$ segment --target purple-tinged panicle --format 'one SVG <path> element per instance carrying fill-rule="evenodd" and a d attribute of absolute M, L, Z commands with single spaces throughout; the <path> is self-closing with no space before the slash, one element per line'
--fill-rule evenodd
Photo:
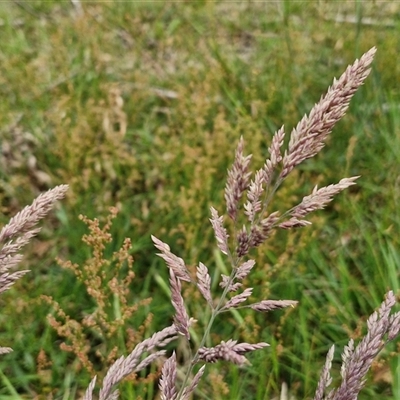
<path fill-rule="evenodd" d="M 255 264 L 255 260 L 248 260 L 240 265 L 234 273 L 233 277 L 228 276 L 221 274 L 222 280 L 219 285 L 223 288 L 228 287 L 228 292 L 234 292 L 238 290 L 242 286 L 242 282 L 234 282 L 236 281 L 245 279 Z"/>
<path fill-rule="evenodd" d="M 273 212 L 267 217 L 261 220 L 258 225 L 255 225 L 251 227 L 249 248 L 255 248 L 264 243 L 271 233 L 276 226 L 276 224 L 279 219 L 279 212 Z"/>
<path fill-rule="evenodd" d="M 164 355 L 165 351 L 162 350 L 154 353 L 147 357 L 141 362 L 140 361 L 144 353 L 151 351 L 156 347 L 163 347 L 177 338 L 177 331 L 175 325 L 172 325 L 154 334 L 137 345 L 133 351 L 126 357 L 123 356 L 116 360 L 114 364 L 109 369 L 103 381 L 102 387 L 100 390 L 99 400 L 108 400 L 114 391 L 114 386 L 131 373 L 140 371 L 139 368 L 143 369 L 153 361 L 155 357 Z"/>
<path fill-rule="evenodd" d="M 247 194 L 248 201 L 244 206 L 245 211 L 244 212 L 250 222 L 253 223 L 257 215 L 262 209 L 262 203 L 260 199 L 263 192 L 263 177 L 264 175 L 263 170 L 258 170 L 255 175 L 255 179 L 251 181 Z"/>
<path fill-rule="evenodd" d="M 287 149 L 282 157 L 285 132 L 282 126 L 274 135 L 268 151 L 270 156 L 252 178 L 249 169 L 251 155 L 245 157 L 243 138 L 239 141 L 232 167 L 229 171 L 225 192 L 228 216 L 234 221 L 234 251 L 230 252 L 228 244 L 229 235 L 223 224 L 223 218 L 211 207 L 211 222 L 219 249 L 228 256 L 232 269 L 229 276 L 223 274 L 220 285 L 223 289 L 223 296 L 213 305 L 210 274 L 206 266 L 200 262 L 196 272 L 196 282 L 192 280 L 183 260 L 172 253 L 168 245 L 152 236 L 155 247 L 161 251 L 158 255 L 165 260 L 169 268 L 172 303 L 175 309 L 174 325 L 139 344 L 129 356 L 118 359 L 106 374 L 100 394 L 100 400 L 115 400 L 119 394 L 113 387 L 126 375 L 144 368 L 157 357 L 166 353 L 162 350 L 152 352 L 144 358 L 143 353 L 151 351 L 154 347 L 164 346 L 180 334 L 190 339 L 189 328 L 192 321 L 187 314 L 181 292 L 181 281 L 194 282 L 213 311 L 201 343 L 205 343 L 215 317 L 220 313 L 232 308 L 249 308 L 261 312 L 295 306 L 298 301 L 284 300 L 264 300 L 251 304 L 245 304 L 252 294 L 253 288 L 246 288 L 227 301 L 227 292 L 235 292 L 243 286 L 243 282 L 256 263 L 252 260 L 243 261 L 249 250 L 262 244 L 276 228 L 287 229 L 311 224 L 305 218 L 310 212 L 324 208 L 336 194 L 354 184 L 356 177 L 342 179 L 339 183 L 318 189 L 317 187 L 296 206 L 286 211 L 268 213 L 271 202 L 277 189 L 292 170 L 303 161 L 316 155 L 322 148 L 335 123 L 344 115 L 355 92 L 363 83 L 368 75 L 376 49 L 372 48 L 345 71 L 307 115 L 305 115 L 291 133 Z M 330 374 L 334 348 L 330 348 L 319 382 L 314 400 L 356 400 L 372 360 L 387 342 L 396 338 L 400 333 L 400 313 L 389 314 L 395 302 L 393 293 L 389 292 L 384 303 L 368 320 L 368 333 L 355 349 L 353 340 L 346 346 L 342 356 L 342 385 L 336 390 L 325 393 L 332 380 Z M 175 353 L 164 363 L 160 384 L 161 400 L 189 400 L 193 393 L 204 371 L 203 365 L 189 384 L 194 366 L 198 361 L 213 362 L 223 360 L 240 365 L 247 363 L 246 353 L 269 345 L 266 343 L 250 344 L 229 340 L 211 348 L 200 347 L 191 361 L 179 393 L 176 388 L 177 365 Z M 249 223 L 241 228 L 239 222 L 242 210 Z M 16 255 L 6 260 L 10 264 L 19 262 Z M 16 242 L 5 245 L 6 250 L 13 251 Z M 240 205 L 245 191 L 247 196 L 243 211 Z M 94 383 L 90 383 L 92 388 L 85 400 L 91 400 Z M 8 285 L 8 276 L 3 274 L 3 287 Z M 4 259 L 0 257 L 0 272 L 7 272 L 1 269 Z M 32 229 L 27 234 L 36 234 Z"/>
<path fill-rule="evenodd" d="M 119 390 L 115 390 L 104 400 L 118 400 L 119 398 Z"/>
<path fill-rule="evenodd" d="M 250 227 L 249 244 L 249 248 L 255 248 L 262 244 L 265 240 L 266 238 L 264 234 L 263 233 L 262 228 L 258 225 L 254 225 Z"/>
<path fill-rule="evenodd" d="M 221 312 L 227 310 L 231 308 L 234 308 L 238 306 L 245 301 L 251 296 L 253 288 L 246 288 L 243 292 L 237 295 L 232 298 L 226 303 L 224 307 L 221 308 Z"/>
<path fill-rule="evenodd" d="M 319 189 L 315 187 L 310 195 L 306 196 L 302 199 L 301 203 L 291 209 L 288 214 L 291 218 L 279 224 L 278 226 L 283 229 L 287 229 L 306 226 L 312 224 L 309 221 L 302 219 L 308 214 L 316 210 L 324 208 L 327 204 L 333 200 L 333 197 L 345 189 L 355 184 L 355 180 L 359 178 L 358 175 L 357 177 L 343 178 L 339 183 L 330 185 Z"/>
<path fill-rule="evenodd" d="M 189 386 L 186 387 L 183 392 L 182 396 L 182 400 L 189 400 L 191 395 L 197 387 L 201 378 L 203 374 L 205 369 L 205 365 L 203 365 L 196 374 L 193 379 Z"/>
<path fill-rule="evenodd" d="M 18 235 L 20 235 L 29 231 L 42 219 L 46 216 L 53 206 L 56 201 L 64 198 L 68 189 L 68 185 L 59 185 L 54 188 L 49 190 L 46 192 L 41 194 L 33 201 L 32 205 L 26 207 L 12 218 L 7 225 L 2 228 L 0 232 L 0 243 L 11 239 Z"/>
<path fill-rule="evenodd" d="M 400 312 L 397 312 L 390 317 L 389 321 L 388 340 L 390 341 L 394 339 L 399 336 L 400 332 Z"/>
<path fill-rule="evenodd" d="M 284 127 L 282 126 L 274 135 L 272 139 L 271 145 L 268 150 L 270 154 L 270 158 L 266 160 L 263 169 L 263 183 L 267 186 L 271 184 L 273 173 L 276 167 L 282 160 L 282 156 L 280 150 L 284 142 L 284 135 L 285 137 Z"/>
<path fill-rule="evenodd" d="M 227 287 L 230 282 L 230 277 L 226 275 L 222 274 L 221 275 L 222 280 L 219 285 L 219 286 L 223 288 Z"/>
<path fill-rule="evenodd" d="M 348 178 L 343 178 L 339 183 L 330 185 L 319 189 L 316 186 L 313 190 L 312 194 L 304 197 L 301 203 L 293 208 L 290 212 L 290 216 L 297 218 L 302 218 L 309 213 L 319 209 L 323 209 L 327 204 L 333 200 L 333 197 L 345 189 L 355 184 L 355 180 L 359 178 L 358 176 L 354 177 Z"/>
<path fill-rule="evenodd" d="M 268 150 L 270 154 L 270 158 L 271 162 L 274 167 L 279 164 L 282 160 L 282 156 L 280 150 L 283 144 L 284 140 L 285 133 L 284 131 L 284 127 L 282 126 L 274 135 L 272 139 L 271 145 Z"/>
<path fill-rule="evenodd" d="M 244 213 L 252 224 L 255 222 L 257 216 L 262 209 L 263 204 L 261 198 L 264 191 L 264 186 L 268 187 L 271 183 L 273 174 L 276 167 L 282 160 L 280 149 L 283 144 L 284 136 L 285 135 L 283 127 L 282 127 L 274 134 L 271 145 L 269 148 L 270 158 L 266 160 L 264 166 L 260 170 L 256 171 L 254 179 L 251 182 L 247 194 L 248 201 L 244 206 L 245 210 Z M 254 245 L 255 248 L 259 243 L 262 243 L 262 236 L 260 236 L 260 242 L 256 237 L 258 232 L 263 231 L 257 226 L 253 226 L 252 234 L 253 234 L 252 242 L 257 244 Z"/>
<path fill-rule="evenodd" d="M 330 374 L 330 371 L 334 354 L 334 346 L 332 346 L 328 352 L 325 364 L 321 372 L 320 378 L 318 384 L 314 400 L 324 400 L 324 396 L 326 392 L 327 389 L 332 382 L 332 378 Z"/>
<path fill-rule="evenodd" d="M 9 273 L 8 271 L 13 268 L 22 260 L 22 256 L 18 253 L 33 237 L 37 235 L 40 229 L 34 226 L 48 214 L 56 201 L 64 198 L 68 189 L 68 185 L 59 185 L 38 196 L 30 206 L 26 206 L 23 210 L 17 213 L 0 231 L 0 244 L 4 243 L 0 250 L 0 293 L 7 290 L 20 278 L 28 272 L 27 270 Z"/>
<path fill-rule="evenodd" d="M 97 378 L 96 375 L 91 381 L 85 393 L 85 395 L 83 398 L 83 400 L 92 400 L 93 398 L 93 390 L 94 390 Z"/>
<path fill-rule="evenodd" d="M 176 380 L 177 370 L 176 359 L 175 352 L 173 352 L 172 356 L 166 360 L 163 366 L 161 376 L 159 383 L 159 387 L 161 392 L 161 400 L 175 400 L 177 395 L 176 384 L 175 385 Z"/>
<path fill-rule="evenodd" d="M 334 81 L 327 93 L 312 109 L 309 115 L 305 115 L 291 133 L 288 149 L 285 153 L 283 160 L 283 169 L 281 173 L 281 179 L 285 178 L 295 167 L 303 161 L 314 156 L 324 147 L 324 143 L 327 137 L 331 132 L 333 127 L 344 115 L 348 109 L 351 98 L 357 90 L 363 83 L 369 74 L 372 61 L 377 49 L 373 47 L 358 60 L 348 67 L 339 79 Z"/>
<path fill-rule="evenodd" d="M 242 137 L 241 137 L 237 148 L 234 162 L 231 169 L 228 172 L 228 177 L 225 192 L 225 198 L 227 206 L 227 212 L 232 220 L 236 221 L 237 211 L 239 207 L 239 203 L 245 190 L 248 188 L 251 174 L 248 170 L 249 164 L 252 156 L 250 155 L 245 157 L 243 154 L 244 143 Z"/>
<path fill-rule="evenodd" d="M 288 307 L 295 307 L 298 303 L 298 301 L 286 300 L 264 300 L 260 302 L 252 304 L 249 307 L 256 311 L 263 312 L 272 311 L 270 310 L 280 309 Z"/>
<path fill-rule="evenodd" d="M 213 307 L 213 303 L 211 293 L 211 278 L 209 274 L 208 275 L 208 270 L 206 266 L 202 263 L 200 262 L 198 267 L 197 268 L 197 286 L 205 299 L 210 306 Z"/>
<path fill-rule="evenodd" d="M 219 285 L 220 287 L 224 288 L 228 286 L 228 291 L 230 292 L 234 292 L 238 290 L 242 285 L 243 284 L 238 282 L 234 283 L 233 284 L 231 277 L 222 274 L 221 276 L 222 280 Z"/>
<path fill-rule="evenodd" d="M 135 368 L 135 372 L 144 370 L 146 368 L 157 359 L 165 355 L 165 350 L 159 350 L 161 351 L 156 351 L 153 353 L 152 353 L 143 359 Z"/>
<path fill-rule="evenodd" d="M 23 233 L 21 237 L 17 237 L 11 240 L 4 244 L 0 251 L 0 273 L 4 273 L 17 266 L 24 256 L 17 254 L 21 249 L 24 246 L 35 236 L 40 232 L 40 228 L 34 228 L 29 231 L 24 233 Z"/>
<path fill-rule="evenodd" d="M 210 220 L 211 223 L 214 231 L 218 246 L 222 253 L 226 254 L 227 255 L 229 251 L 228 246 L 228 241 L 229 235 L 228 235 L 226 230 L 223 226 L 223 216 L 219 217 L 218 214 L 217 210 L 212 207 L 211 206 L 211 211 L 212 217 Z"/>
<path fill-rule="evenodd" d="M 247 260 L 247 261 L 240 265 L 237 269 L 235 275 L 235 279 L 242 280 L 246 278 L 255 264 L 255 261 L 253 260 Z"/>
<path fill-rule="evenodd" d="M 30 206 L 26 206 L 23 210 L 17 213 L 0 231 L 0 245 L 2 244 L 0 251 L 0 294 L 9 289 L 15 282 L 29 271 L 27 270 L 8 272 L 16 267 L 23 257 L 18 253 L 41 229 L 34 226 L 48 214 L 56 201 L 64 198 L 68 189 L 68 185 L 60 185 L 41 194 L 34 200 Z M 13 350 L 8 347 L 0 347 L 0 354 L 6 354 Z"/>
<path fill-rule="evenodd" d="M 341 373 L 341 377 L 346 380 L 346 376 L 348 372 L 348 365 L 353 355 L 354 351 L 354 340 L 350 339 L 348 343 L 344 348 L 343 352 L 341 356 L 342 360 Z"/>
<path fill-rule="evenodd" d="M 243 226 L 241 230 L 238 232 L 237 237 L 237 246 L 236 251 L 238 258 L 242 257 L 247 254 L 249 250 L 250 238 L 247 232 L 246 227 L 247 226 Z"/>
<path fill-rule="evenodd" d="M 288 229 L 302 227 L 307 226 L 312 224 L 312 223 L 306 220 L 299 220 L 298 218 L 294 217 L 293 217 L 288 220 L 278 225 L 279 228 L 284 229 Z"/>
<path fill-rule="evenodd" d="M 275 227 L 276 222 L 279 220 L 279 215 L 280 215 L 279 211 L 275 211 L 267 216 L 267 217 L 261 220 L 260 225 L 261 226 L 264 237 L 267 238 L 271 232 Z"/>
<path fill-rule="evenodd" d="M 400 321 L 394 313 L 391 317 L 390 312 L 396 301 L 395 297 L 392 291 L 388 291 L 385 301 L 381 305 L 379 309 L 370 316 L 367 322 L 368 330 L 366 335 L 355 348 L 354 343 L 351 339 L 342 354 L 342 365 L 341 369 L 342 383 L 337 389 L 330 391 L 326 398 L 330 400 L 355 400 L 365 383 L 366 375 L 374 359 L 377 355 L 389 341 L 394 339 L 399 335 L 400 327 Z M 322 376 L 327 373 L 325 367 L 320 380 L 324 382 L 328 380 Z M 321 391 L 319 385 L 315 400 L 319 400 Z M 330 363 L 328 353 L 328 358 L 326 366 Z M 392 334 L 397 330 L 397 335 Z M 395 328 L 394 324 L 398 325 Z"/>
<path fill-rule="evenodd" d="M 170 269 L 170 279 L 171 297 L 171 301 L 173 306 L 175 310 L 174 323 L 178 333 L 186 337 L 189 342 L 190 339 L 189 327 L 190 325 L 190 320 L 186 311 L 183 298 L 181 294 L 181 285 L 179 279 L 176 278 L 172 269 Z"/>
<path fill-rule="evenodd" d="M 6 272 L 0 275 L 0 293 L 1 293 L 8 290 L 16 281 L 30 271 L 28 270 L 21 270 L 23 271 L 18 271 L 11 273 Z"/>
<path fill-rule="evenodd" d="M 12 348 L 6 347 L 0 347 L 0 355 L 7 354 L 13 351 Z"/>
<path fill-rule="evenodd" d="M 229 340 L 226 342 L 222 341 L 220 344 L 212 348 L 203 347 L 199 349 L 199 359 L 206 362 L 213 363 L 222 360 L 228 361 L 240 365 L 248 364 L 248 360 L 243 356 L 248 352 L 268 346 L 270 345 L 263 342 L 255 344 L 241 343 L 237 344 L 237 340 Z"/>
<path fill-rule="evenodd" d="M 157 238 L 155 236 L 151 235 L 152 240 L 156 248 L 162 252 L 156 254 L 164 259 L 168 267 L 174 272 L 175 276 L 181 280 L 189 282 L 191 281 L 188 271 L 183 259 L 173 254 L 170 250 L 169 244 L 168 245 Z"/>

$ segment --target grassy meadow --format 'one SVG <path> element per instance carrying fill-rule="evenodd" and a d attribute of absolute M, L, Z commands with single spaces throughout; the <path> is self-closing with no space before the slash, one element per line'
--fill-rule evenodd
<path fill-rule="evenodd" d="M 102 378 L 111 362 L 172 321 L 167 269 L 150 240 L 151 233 L 165 242 L 191 267 L 203 261 L 211 272 L 215 294 L 219 290 L 217 278 L 228 269 L 218 251 L 209 218 L 211 205 L 223 215 L 226 172 L 232 163 L 239 138 L 243 135 L 246 153 L 253 153 L 252 168 L 262 167 L 272 135 L 283 123 L 288 134 L 346 67 L 374 45 L 378 49 L 371 74 L 352 101 L 349 112 L 335 128 L 321 154 L 297 167 L 277 194 L 273 205 L 282 210 L 296 204 L 316 186 L 326 186 L 348 176 L 361 175 L 356 185 L 338 196 L 327 209 L 312 214 L 312 226 L 278 233 L 251 255 L 257 261 L 246 285 L 254 288 L 252 298 L 299 300 L 297 308 L 260 315 L 250 311 L 226 313 L 214 326 L 208 346 L 231 338 L 252 343 L 264 340 L 271 347 L 251 353 L 251 366 L 243 368 L 222 363 L 208 365 L 195 399 L 268 400 L 278 398 L 284 381 L 295 399 L 312 399 L 329 346 L 336 344 L 334 369 L 339 377 L 341 351 L 351 337 L 357 340 L 365 333 L 366 318 L 379 306 L 389 288 L 400 296 L 400 3 L 367 1 L 153 1 L 119 1 L 74 3 L 67 1 L 0 2 L 0 220 L 1 226 L 41 192 L 62 183 L 70 185 L 68 195 L 46 219 L 40 235 L 32 241 L 19 268 L 32 270 L 0 298 L 0 345 L 12 347 L 14 352 L 0 357 L 0 399 L 80 399 L 94 373 Z M 377 358 L 360 399 L 400 400 L 400 343 L 394 343 Z M 160 364 L 156 364 L 143 375 L 132 377 L 120 386 L 122 399 L 157 399 Z M 192 345 L 197 345 L 208 314 L 200 294 L 188 286 L 183 288 L 189 315 L 197 319 Z M 187 350 L 181 342 L 174 344 L 181 365 L 188 359 Z M 90 320 L 95 310 L 101 310 L 99 320 Z M 117 296 L 108 283 L 119 284 Z"/>

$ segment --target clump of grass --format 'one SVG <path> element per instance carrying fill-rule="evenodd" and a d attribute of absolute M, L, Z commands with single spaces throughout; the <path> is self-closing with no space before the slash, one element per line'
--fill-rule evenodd
<path fill-rule="evenodd" d="M 306 218 L 313 211 L 324 208 L 338 193 L 355 184 L 357 177 L 343 178 L 338 183 L 315 189 L 296 205 L 287 210 L 277 209 L 271 210 L 276 193 L 280 186 L 298 165 L 317 154 L 323 147 L 333 127 L 344 115 L 354 94 L 367 78 L 375 52 L 374 47 L 348 68 L 314 107 L 291 132 L 287 147 L 283 153 L 285 132 L 283 127 L 276 132 L 268 149 L 269 155 L 262 167 L 253 174 L 250 169 L 251 155 L 244 154 L 244 140 L 240 139 L 233 164 L 229 171 L 225 192 L 227 214 L 231 221 L 230 230 L 216 209 L 212 207 L 210 220 L 219 250 L 230 266 L 230 271 L 219 278 L 220 293 L 216 294 L 211 290 L 212 282 L 208 267 L 200 261 L 194 271 L 188 268 L 184 260 L 173 253 L 168 245 L 153 235 L 152 240 L 168 267 L 172 304 L 176 312 L 172 324 L 138 343 L 130 353 L 115 360 L 106 373 L 100 386 L 99 399 L 118 399 L 119 393 L 115 386 L 125 378 L 146 368 L 156 360 L 166 355 L 166 350 L 161 349 L 179 337 L 184 338 L 190 358 L 187 364 L 179 367 L 177 353 L 173 353 L 164 363 L 159 384 L 161 400 L 189 399 L 197 388 L 205 370 L 206 364 L 224 361 L 239 365 L 248 365 L 247 353 L 270 346 L 264 342 L 252 343 L 240 342 L 229 338 L 209 347 L 212 329 L 216 319 L 233 310 L 250 309 L 259 312 L 267 312 L 297 305 L 297 301 L 261 299 L 248 303 L 252 298 L 253 288 L 245 288 L 246 279 L 255 267 L 255 261 L 248 257 L 250 250 L 259 247 L 277 230 L 299 228 L 311 224 Z M 130 242 L 126 240 L 121 249 L 108 258 L 104 258 L 105 243 L 110 242 L 109 227 L 117 210 L 113 209 L 104 227 L 100 228 L 97 220 L 83 219 L 91 233 L 83 238 L 85 242 L 93 247 L 93 256 L 83 268 L 69 262 L 62 262 L 62 266 L 73 270 L 78 279 L 82 281 L 97 304 L 97 309 L 80 323 L 70 320 L 54 301 L 46 299 L 57 308 L 58 315 L 66 319 L 64 326 L 51 319 L 59 334 L 72 340 L 72 345 L 63 348 L 76 353 L 85 367 L 92 373 L 95 369 L 88 356 L 89 343 L 82 333 L 82 327 L 86 326 L 104 338 L 109 337 L 118 332 L 137 308 L 126 303 L 127 287 L 133 278 Z M 390 314 L 396 302 L 393 292 L 389 291 L 379 309 L 371 315 L 367 322 L 367 333 L 356 347 L 351 339 L 342 354 L 341 382 L 336 389 L 329 390 L 332 380 L 330 373 L 334 352 L 333 346 L 329 351 L 319 380 L 314 399 L 349 400 L 357 398 L 373 360 L 386 344 L 400 335 L 400 312 Z M 66 186 L 60 186 L 44 194 L 10 221 L 0 232 L 0 239 L 5 243 L 0 253 L 1 259 L 0 292 L 4 291 L 28 271 L 8 273 L 22 258 L 16 254 L 37 232 L 36 223 L 46 215 L 54 201 L 64 197 Z M 211 315 L 203 327 L 200 343 L 194 347 L 191 340 L 197 320 L 188 315 L 186 302 L 182 294 L 182 286 L 186 283 L 193 284 L 200 292 Z M 97 378 L 93 377 L 83 399 L 92 400 Z M 127 265 L 127 277 L 120 282 L 115 277 L 123 265 Z M 116 355 L 116 347 L 109 354 L 97 353 L 102 360 L 112 361 Z M 116 304 L 120 310 L 115 321 L 108 320 Z M 5 354 L 12 349 L 2 347 L 0 351 Z M 104 294 L 105 281 L 110 289 Z"/>

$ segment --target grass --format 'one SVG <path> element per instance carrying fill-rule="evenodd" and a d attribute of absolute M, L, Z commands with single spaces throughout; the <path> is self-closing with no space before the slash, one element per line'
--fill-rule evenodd
<path fill-rule="evenodd" d="M 400 71 L 396 62 L 399 41 L 397 16 L 400 10 L 397 4 L 354 1 L 334 2 L 197 2 L 189 4 L 170 2 L 117 2 L 84 4 L 86 19 L 76 18 L 70 2 L 33 1 L 28 3 L 3 3 L 0 7 L 2 44 L 0 55 L 2 96 L 0 100 L 0 200 L 3 223 L 42 190 L 59 183 L 69 183 L 70 193 L 28 252 L 23 267 L 33 271 L 1 298 L 0 344 L 13 347 L 15 352 L 0 359 L 0 398 L 25 398 L 76 398 L 90 379 L 71 355 L 59 350 L 60 339 L 45 321 L 51 309 L 37 300 L 41 294 L 51 295 L 74 318 L 79 319 L 93 307 L 81 284 L 54 262 L 56 256 L 81 264 L 91 255 L 80 239 L 87 230 L 77 215 L 105 218 L 111 205 L 120 209 L 112 227 L 113 242 L 108 249 L 109 255 L 121 246 L 124 237 L 131 237 L 135 275 L 128 301 L 152 297 L 153 321 L 149 332 L 165 325 L 165 316 L 173 314 L 166 291 L 166 267 L 155 257 L 149 234 L 154 234 L 169 243 L 172 250 L 192 265 L 201 260 L 218 274 L 225 267 L 216 254 L 212 230 L 208 221 L 210 204 L 222 210 L 226 170 L 231 163 L 238 138 L 243 135 L 254 166 L 262 163 L 273 132 L 284 122 L 287 131 L 312 107 L 336 75 L 374 44 L 379 49 L 370 78 L 352 102 L 349 113 L 337 127 L 323 153 L 303 165 L 277 196 L 283 207 L 306 195 L 315 184 L 324 185 L 352 175 L 362 175 L 356 187 L 340 195 L 328 209 L 314 215 L 312 227 L 277 237 L 255 254 L 257 268 L 249 283 L 266 297 L 300 300 L 300 305 L 288 313 L 278 312 L 265 316 L 229 314 L 213 331 L 213 337 L 250 338 L 271 343 L 271 348 L 253 355 L 251 371 L 223 365 L 209 368 L 207 382 L 200 387 L 198 398 L 267 399 L 277 394 L 284 380 L 299 399 L 312 396 L 321 365 L 332 341 L 343 347 L 348 337 L 379 304 L 388 287 L 399 293 L 399 190 L 398 173 L 400 141 L 398 116 Z M 399 356 L 383 355 L 360 399 L 394 399 L 399 396 Z M 145 399 L 155 397 L 153 384 L 129 383 L 123 387 L 124 398 L 135 398 L 146 387 Z M 53 365 L 41 371 L 36 360 L 42 348 Z M 190 312 L 205 319 L 195 301 Z M 338 15 L 354 17 L 354 22 L 337 22 Z M 124 100 L 123 108 L 115 106 L 112 95 Z M 222 375 L 231 391 L 226 395 Z M 382 375 L 386 364 L 392 373 Z"/>

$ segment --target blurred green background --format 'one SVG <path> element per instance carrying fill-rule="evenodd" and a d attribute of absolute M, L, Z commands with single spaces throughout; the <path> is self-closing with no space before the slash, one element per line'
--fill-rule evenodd
<path fill-rule="evenodd" d="M 287 133 L 309 111 L 332 82 L 351 63 L 374 45 L 378 50 L 371 74 L 352 102 L 349 112 L 336 127 L 321 154 L 298 167 L 277 194 L 274 202 L 280 210 L 295 205 L 315 187 L 337 182 L 344 176 L 361 175 L 357 185 L 338 196 L 326 210 L 313 214 L 311 227 L 277 234 L 253 255 L 257 263 L 246 285 L 254 288 L 254 301 L 266 298 L 299 300 L 298 308 L 285 312 L 228 314 L 215 324 L 209 345 L 232 338 L 249 342 L 266 341 L 272 345 L 249 356 L 253 366 L 241 369 L 221 363 L 208 367 L 195 399 L 271 399 L 278 396 L 284 381 L 295 398 L 312 398 L 326 353 L 333 342 L 336 346 L 334 369 L 339 370 L 341 353 L 350 336 L 357 340 L 365 333 L 366 320 L 391 288 L 399 295 L 400 75 L 400 3 L 371 1 L 156 1 L 81 2 L 32 0 L 0 2 L 0 199 L 2 224 L 44 190 L 64 182 L 70 185 L 68 196 L 45 222 L 41 233 L 26 251 L 21 267 L 32 271 L 0 298 L 0 344 L 14 348 L 14 352 L 0 358 L 0 399 L 67 399 L 82 396 L 91 376 L 73 353 L 60 350 L 62 339 L 49 325 L 46 316 L 54 309 L 40 299 L 41 293 L 50 296 L 78 323 L 97 307 L 81 281 L 55 261 L 56 257 L 82 265 L 93 256 L 81 239 L 88 231 L 79 214 L 105 221 L 110 205 L 120 210 L 110 229 L 113 239 L 105 248 L 105 258 L 121 247 L 125 237 L 131 238 L 135 277 L 125 297 L 129 305 L 151 297 L 153 302 L 142 305 L 115 337 L 107 337 L 124 355 L 127 327 L 134 329 L 137 341 L 172 323 L 173 310 L 169 302 L 166 267 L 158 257 L 149 237 L 151 233 L 170 245 L 173 252 L 194 267 L 200 260 L 209 267 L 218 296 L 217 276 L 228 267 L 218 253 L 208 217 L 210 205 L 224 213 L 223 188 L 238 139 L 242 135 L 254 169 L 262 166 L 273 133 L 283 124 Z M 400 360 L 395 343 L 375 363 L 360 399 L 400 399 Z M 156 379 L 137 379 L 121 386 L 121 399 L 157 399 Z M 184 287 L 189 314 L 198 320 L 198 337 L 208 316 L 197 292 Z M 92 348 L 103 348 L 106 340 L 88 332 L 84 339 Z M 91 352 L 89 356 L 100 375 L 105 368 Z M 183 344 L 177 345 L 180 362 L 188 356 Z M 148 372 L 157 374 L 157 366 Z"/>

